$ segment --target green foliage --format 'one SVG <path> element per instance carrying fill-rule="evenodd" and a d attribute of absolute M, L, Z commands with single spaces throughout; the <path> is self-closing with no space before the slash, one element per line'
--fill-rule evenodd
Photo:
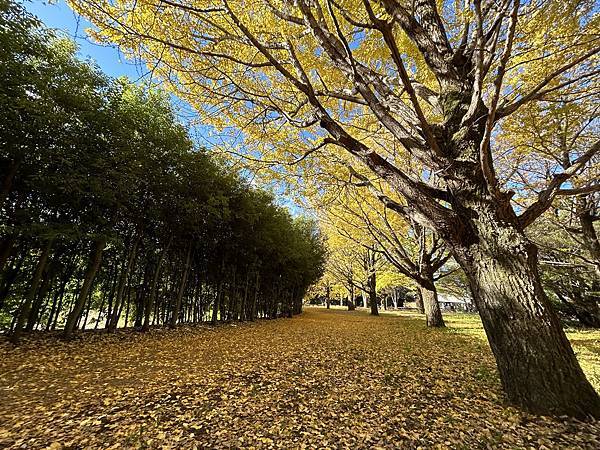
<path fill-rule="evenodd" d="M 96 281 L 79 322 L 83 328 L 90 314 L 109 318 L 112 309 L 117 308 L 116 320 L 125 313 L 125 326 L 132 315 L 139 326 L 146 308 L 152 308 L 153 323 L 165 323 L 175 314 L 176 321 L 201 321 L 218 308 L 219 320 L 270 317 L 300 311 L 303 294 L 323 271 L 324 250 L 319 233 L 313 221 L 292 218 L 286 210 L 276 205 L 272 195 L 252 187 L 191 142 L 186 129 L 179 124 L 166 94 L 135 85 L 124 79 L 109 79 L 90 63 L 77 59 L 74 42 L 58 38 L 16 4 L 2 1 L 0 14 L 1 76 L 5 81 L 0 88 L 0 164 L 2 175 L 0 234 L 1 243 L 0 328 L 9 328 L 30 295 L 28 327 L 60 327 L 81 288 L 95 242 L 105 242 L 99 271 L 90 275 Z M 38 286 L 33 280 L 41 249 L 49 243 L 53 246 L 48 263 L 43 266 Z M 118 302 L 120 289 L 126 301 Z M 155 272 L 158 285 L 151 288 Z M 132 269 L 127 268 L 127 260 L 132 259 Z M 158 292 L 156 303 L 149 301 Z"/>

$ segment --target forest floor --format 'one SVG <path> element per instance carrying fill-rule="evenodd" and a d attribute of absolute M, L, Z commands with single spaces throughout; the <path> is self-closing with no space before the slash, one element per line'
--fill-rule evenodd
<path fill-rule="evenodd" d="M 447 314 L 448 330 L 428 330 L 421 319 L 388 314 L 372 318 L 364 311 L 350 312 L 309 308 L 298 318 L 216 327 L 183 327 L 174 331 L 156 329 L 145 335 L 125 331 L 110 336 L 88 333 L 78 340 L 66 343 L 45 335 L 28 336 L 18 349 L 0 340 L 0 448 L 243 448 L 536 448 L 600 448 L 600 422 L 585 423 L 565 418 L 552 418 L 529 415 L 505 405 L 493 359 L 486 342 L 480 338 L 480 323 L 472 316 Z M 573 343 L 593 370 L 600 359 L 600 336 L 591 332 Z"/>

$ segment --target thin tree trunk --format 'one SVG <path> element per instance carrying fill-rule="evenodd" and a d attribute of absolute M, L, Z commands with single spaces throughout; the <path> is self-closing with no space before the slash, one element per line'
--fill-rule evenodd
<path fill-rule="evenodd" d="M 4 269 L 4 268 L 10 257 L 13 247 L 14 243 L 16 239 L 13 234 L 3 238 L 0 245 L 0 274 Z"/>
<path fill-rule="evenodd" d="M 248 299 L 249 283 L 250 273 L 248 269 L 246 272 L 245 286 L 244 289 L 243 297 L 240 309 L 239 320 L 240 321 L 246 321 L 247 297 Z"/>
<path fill-rule="evenodd" d="M 32 304 L 25 329 L 28 332 L 33 330 L 38 321 L 40 310 L 45 298 L 48 293 L 50 288 L 53 275 L 51 270 L 45 270 L 42 282 L 37 295 L 33 303 Z M 54 265 L 51 262 L 49 265 L 50 266 Z"/>
<path fill-rule="evenodd" d="M 251 321 L 255 321 L 257 317 L 257 306 L 260 283 L 259 272 L 257 269 L 256 273 L 255 282 L 255 290 L 253 298 L 252 306 L 251 311 Z"/>
<path fill-rule="evenodd" d="M 120 277 L 116 296 L 114 302 L 113 309 L 107 331 L 112 334 L 116 330 L 122 310 L 122 301 L 125 288 L 128 280 L 128 276 L 134 263 L 137 251 L 137 248 L 141 239 L 141 234 L 138 234 L 135 238 L 132 246 L 129 252 L 128 258 L 124 268 L 123 269 Z"/>
<path fill-rule="evenodd" d="M 63 333 L 63 336 L 66 340 L 71 338 L 76 324 L 83 309 L 85 302 L 92 287 L 94 279 L 101 263 L 103 251 L 106 244 L 106 238 L 103 237 L 96 240 L 90 257 L 89 262 L 79 294 L 74 306 L 67 319 Z"/>
<path fill-rule="evenodd" d="M 5 303 L 8 296 L 13 285 L 17 279 L 23 265 L 26 259 L 25 255 L 16 260 L 16 265 L 12 266 L 12 264 L 6 271 L 2 280 L 2 286 L 0 290 L 0 309 L 4 308 Z"/>
<path fill-rule="evenodd" d="M 27 295 L 19 311 L 11 337 L 11 343 L 18 344 L 24 326 L 27 319 L 43 273 L 52 247 L 53 239 L 49 239 L 42 251 L 38 260 Z"/>
<path fill-rule="evenodd" d="M 177 295 L 176 301 L 173 310 L 171 318 L 169 325 L 170 328 L 176 328 L 183 296 L 186 286 L 189 271 L 191 262 L 192 248 L 192 243 L 190 242 L 188 246 L 186 257 L 185 266 L 183 271 L 182 278 Z"/>
<path fill-rule="evenodd" d="M 60 283 L 56 289 L 52 297 L 52 302 L 48 316 L 46 324 L 45 331 L 49 331 L 52 323 L 53 317 L 57 308 L 58 299 L 61 294 L 64 290 L 64 285 L 62 279 Z"/>
<path fill-rule="evenodd" d="M 376 277 L 376 273 L 373 267 L 372 270 L 368 280 L 369 292 L 369 300 L 371 312 L 369 313 L 372 315 L 377 316 L 379 315 L 378 306 L 377 296 Z"/>
<path fill-rule="evenodd" d="M 86 328 L 88 319 L 92 304 L 93 293 L 93 289 L 90 289 L 90 291 L 88 297 L 87 305 L 85 309 L 85 313 L 83 318 L 83 322 L 81 326 L 81 330 L 84 331 Z M 79 322 L 78 325 L 79 327 Z"/>
<path fill-rule="evenodd" d="M 144 321 L 141 330 L 143 332 L 148 332 L 150 325 L 150 317 L 155 301 L 157 295 L 158 283 L 160 276 L 161 269 L 165 258 L 169 250 L 173 240 L 173 236 L 171 235 L 167 244 L 161 252 L 154 274 L 148 297 L 148 301 L 145 307 L 144 314 Z"/>
<path fill-rule="evenodd" d="M 62 307 L 64 300 L 66 292 L 66 287 L 72 276 L 75 270 L 75 266 L 73 266 L 69 274 L 63 280 L 61 286 L 60 293 L 58 298 L 58 302 L 54 316 L 50 316 L 48 324 L 48 329 L 55 330 Z"/>
<path fill-rule="evenodd" d="M 223 281 L 220 279 L 217 290 L 217 294 L 215 297 L 213 306 L 212 317 L 212 325 L 216 325 L 216 324 L 219 319 L 219 313 L 221 321 L 224 319 L 221 313 L 221 307 L 223 291 Z"/>

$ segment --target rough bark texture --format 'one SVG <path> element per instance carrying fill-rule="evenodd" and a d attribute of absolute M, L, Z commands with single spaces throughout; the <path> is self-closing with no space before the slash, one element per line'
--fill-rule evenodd
<path fill-rule="evenodd" d="M 438 301 L 437 291 L 420 286 L 419 289 L 423 304 L 426 321 L 428 327 L 445 327 L 445 324 Z"/>
<path fill-rule="evenodd" d="M 565 414 L 581 418 L 589 416 L 600 417 L 600 399 L 584 375 L 562 328 L 542 288 L 537 269 L 537 249 L 516 227 L 491 215 L 480 214 L 479 220 L 471 222 L 478 235 L 467 245 L 460 244 L 454 247 L 455 257 L 465 271 L 491 347 L 497 362 L 501 380 L 508 399 L 513 403 L 539 414 Z"/>

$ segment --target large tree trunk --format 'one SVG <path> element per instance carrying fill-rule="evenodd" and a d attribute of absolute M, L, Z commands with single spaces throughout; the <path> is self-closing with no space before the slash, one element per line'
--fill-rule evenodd
<path fill-rule="evenodd" d="M 469 230 L 475 231 L 461 242 L 453 243 L 453 254 L 466 274 L 492 350 L 496 359 L 503 387 L 510 401 L 535 413 L 544 414 L 569 415 L 582 418 L 590 415 L 600 418 L 600 398 L 584 375 L 567 338 L 542 288 L 537 269 L 537 249 L 518 228 L 506 220 L 498 220 L 502 213 L 499 207 L 478 207 L 477 220 L 465 221 Z"/>
<path fill-rule="evenodd" d="M 417 289 L 415 301 L 415 306 L 417 310 L 420 314 L 425 314 L 424 303 L 421 291 L 420 289 Z"/>
<path fill-rule="evenodd" d="M 427 326 L 432 327 L 445 327 L 445 325 L 438 300 L 438 295 L 434 279 L 434 274 L 435 270 L 432 266 L 429 257 L 424 257 L 420 263 L 420 268 L 421 278 L 426 281 L 419 284 L 418 288 L 422 306 L 426 319 Z"/>
<path fill-rule="evenodd" d="M 354 285 L 350 283 L 349 289 L 348 287 L 349 296 L 347 304 L 348 311 L 353 311 L 357 308 L 354 302 Z"/>
<path fill-rule="evenodd" d="M 92 287 L 93 282 L 101 263 L 103 250 L 106 244 L 106 238 L 98 238 L 95 242 L 92 252 L 90 256 L 89 263 L 84 277 L 84 281 L 80 290 L 79 295 L 75 304 L 67 319 L 63 333 L 63 336 L 66 340 L 71 338 L 76 324 L 83 309 L 85 302 Z"/>

